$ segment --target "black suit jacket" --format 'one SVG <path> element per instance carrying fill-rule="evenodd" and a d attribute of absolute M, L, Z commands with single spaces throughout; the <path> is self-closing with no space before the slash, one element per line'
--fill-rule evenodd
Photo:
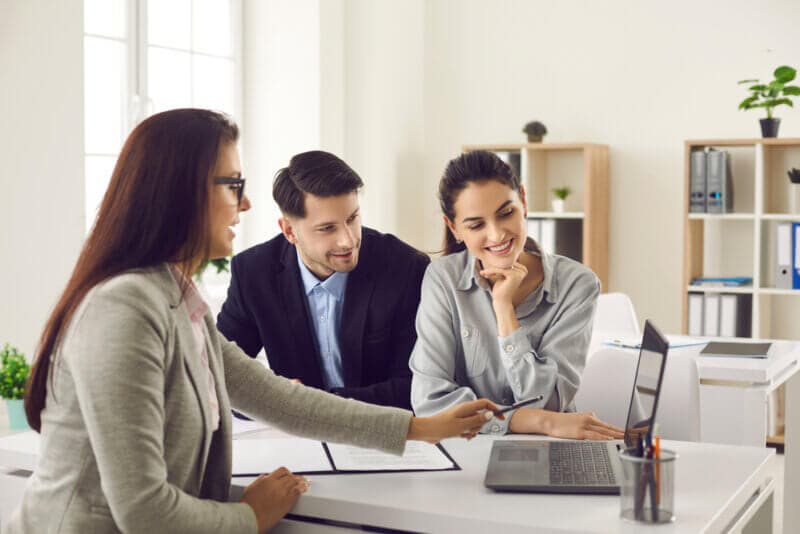
<path fill-rule="evenodd" d="M 339 337 L 345 387 L 333 389 L 334 393 L 371 403 L 410 408 L 410 373 L 408 362 L 416 338 L 415 318 L 420 296 L 421 281 L 430 259 L 390 234 L 383 234 L 364 227 L 358 265 L 348 276 Z M 296 248 L 281 235 L 234 256 L 232 263 L 232 277 L 227 298 L 217 319 L 218 330 L 254 358 L 264 346 L 271 369 L 282 376 L 299 379 L 306 385 L 324 389 L 320 360 L 299 269 Z"/>

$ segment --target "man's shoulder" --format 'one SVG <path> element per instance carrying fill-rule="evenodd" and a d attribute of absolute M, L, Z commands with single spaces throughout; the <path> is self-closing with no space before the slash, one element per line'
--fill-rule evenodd
<path fill-rule="evenodd" d="M 239 266 L 245 268 L 257 265 L 261 268 L 273 265 L 282 265 L 282 260 L 288 248 L 295 248 L 285 238 L 282 233 L 262 243 L 253 246 L 235 255 L 232 261 Z"/>

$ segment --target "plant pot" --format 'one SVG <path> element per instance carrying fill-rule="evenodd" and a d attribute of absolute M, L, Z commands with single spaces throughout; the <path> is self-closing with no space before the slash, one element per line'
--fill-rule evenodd
<path fill-rule="evenodd" d="M 563 213 L 565 210 L 565 202 L 563 199 L 559 199 L 555 198 L 557 199 L 552 199 L 551 203 L 552 207 L 552 211 L 556 213 Z"/>
<path fill-rule="evenodd" d="M 777 137 L 781 118 L 765 118 L 759 120 L 762 133 L 762 137 L 767 138 L 773 138 Z"/>
<path fill-rule="evenodd" d="M 13 430 L 25 430 L 29 428 L 24 408 L 24 401 L 20 399 L 6 399 L 6 404 L 9 422 L 9 428 Z"/>
<path fill-rule="evenodd" d="M 528 134 L 527 136 L 529 144 L 530 143 L 538 143 L 542 141 L 543 137 L 544 136 L 538 135 L 539 136 L 535 135 Z"/>

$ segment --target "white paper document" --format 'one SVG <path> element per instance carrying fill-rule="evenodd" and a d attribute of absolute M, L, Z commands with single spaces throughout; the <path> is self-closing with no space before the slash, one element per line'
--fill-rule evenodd
<path fill-rule="evenodd" d="M 333 471 L 322 444 L 318 441 L 294 437 L 288 438 L 274 437 L 258 439 L 233 439 L 232 472 L 234 476 L 241 475 L 254 475 L 270 473 L 279 467 L 283 466 L 294 472 L 308 472 Z"/>
<path fill-rule="evenodd" d="M 403 456 L 397 456 L 374 450 L 352 446 L 330 443 L 326 443 L 337 471 L 380 471 L 403 470 L 436 470 L 451 469 L 455 467 L 453 461 L 445 455 L 443 451 L 435 445 L 423 442 L 408 441 Z"/>

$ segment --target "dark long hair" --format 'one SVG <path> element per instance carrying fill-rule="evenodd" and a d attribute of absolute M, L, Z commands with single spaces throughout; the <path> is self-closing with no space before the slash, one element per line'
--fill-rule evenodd
<path fill-rule="evenodd" d="M 88 292 L 99 283 L 127 270 L 151 267 L 166 262 L 174 262 L 188 267 L 191 262 L 208 255 L 209 233 L 209 177 L 215 167 L 220 147 L 224 144 L 238 140 L 238 128 L 225 114 L 199 109 L 177 109 L 153 115 L 138 125 L 132 132 L 122 148 L 92 229 L 86 240 L 67 285 L 51 314 L 41 336 L 25 395 L 25 409 L 29 425 L 39 432 L 41 428 L 41 412 L 45 406 L 48 376 L 52 358 L 75 311 Z"/>
<path fill-rule="evenodd" d="M 504 162 L 494 153 L 482 150 L 478 150 L 465 153 L 449 161 L 439 184 L 439 198 L 441 210 L 446 217 L 454 222 L 455 218 L 454 204 L 460 192 L 473 182 L 481 182 L 489 180 L 494 180 L 508 186 L 513 190 L 520 194 L 520 180 L 509 165 Z M 443 256 L 464 250 L 465 245 L 456 241 L 450 230 L 445 225 L 443 241 Z"/>

